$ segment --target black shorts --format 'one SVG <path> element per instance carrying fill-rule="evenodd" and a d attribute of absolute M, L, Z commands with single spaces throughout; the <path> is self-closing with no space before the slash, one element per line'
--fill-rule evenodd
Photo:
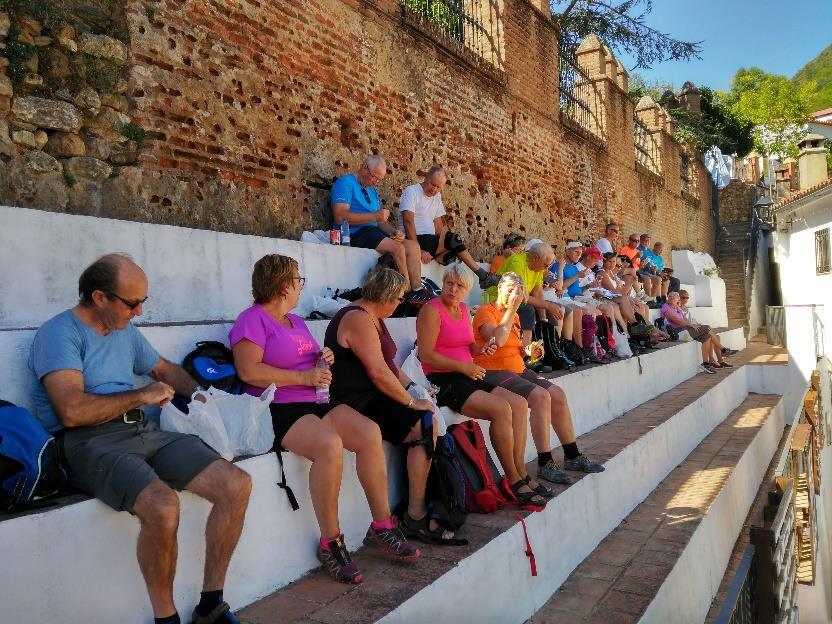
<path fill-rule="evenodd" d="M 283 439 L 293 425 L 305 415 L 310 414 L 317 416 L 321 419 L 329 413 L 335 406 L 330 403 L 297 402 L 293 403 L 271 403 L 270 408 L 275 436 L 274 447 L 276 448 L 282 446 Z"/>
<path fill-rule="evenodd" d="M 384 239 L 388 238 L 388 235 L 383 232 L 380 228 L 370 226 L 363 227 L 351 235 L 350 246 L 375 250 Z"/>
<path fill-rule="evenodd" d="M 443 255 L 442 264 L 447 264 L 456 259 L 458 253 L 466 250 L 466 245 L 458 235 L 451 231 L 446 231 L 443 246 L 446 251 Z M 428 252 L 431 256 L 435 256 L 439 246 L 439 235 L 433 234 L 424 234 L 416 236 L 421 249 Z"/>
<path fill-rule="evenodd" d="M 381 431 L 382 439 L 396 446 L 400 445 L 409 434 L 414 425 L 420 422 L 424 412 L 409 408 L 402 404 L 381 393 L 375 393 L 371 399 L 358 411 L 378 425 Z"/>
<path fill-rule="evenodd" d="M 520 321 L 521 330 L 533 330 L 536 324 L 537 316 L 535 308 L 528 303 L 524 303 L 519 306 L 517 311 Z"/>
<path fill-rule="evenodd" d="M 442 407 L 447 407 L 456 412 L 461 413 L 464 405 L 473 393 L 479 390 L 490 393 L 496 386 L 484 380 L 474 380 L 464 374 L 455 372 L 447 373 L 431 373 L 427 375 L 428 380 L 440 388 L 437 398 L 437 404 Z"/>

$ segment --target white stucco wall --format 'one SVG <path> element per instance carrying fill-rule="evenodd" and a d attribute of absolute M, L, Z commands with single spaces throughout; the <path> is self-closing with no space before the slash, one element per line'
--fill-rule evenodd
<path fill-rule="evenodd" d="M 716 264 L 711 256 L 703 252 L 695 252 L 687 250 L 672 250 L 672 257 L 674 275 L 684 284 L 691 284 L 696 288 L 697 306 L 711 307 L 710 316 L 710 321 L 701 320 L 713 326 L 728 327 L 728 319 L 726 303 L 726 292 L 724 280 L 719 277 L 705 275 L 705 271 L 710 271 L 716 269 Z"/>

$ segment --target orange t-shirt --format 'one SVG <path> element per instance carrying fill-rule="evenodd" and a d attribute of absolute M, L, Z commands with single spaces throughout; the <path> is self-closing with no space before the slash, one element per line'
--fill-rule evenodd
<path fill-rule="evenodd" d="M 640 268 L 641 262 L 640 257 L 636 257 L 639 252 L 637 248 L 631 248 L 625 245 L 619 249 L 618 255 L 622 255 L 628 257 L 633 263 L 633 267 L 637 269 Z"/>
<path fill-rule="evenodd" d="M 493 259 L 490 265 L 489 269 L 491 273 L 495 273 L 507 258 L 504 254 L 500 254 Z"/>
<path fill-rule="evenodd" d="M 506 370 L 521 374 L 525 368 L 523 358 L 522 341 L 519 317 L 516 313 L 512 327 L 504 345 L 498 348 L 493 355 L 487 356 L 481 353 L 474 356 L 474 363 L 487 370 Z M 503 315 L 492 303 L 480 307 L 477 311 L 472 322 L 475 343 L 481 350 L 486 342 L 480 334 L 479 330 L 482 325 L 488 323 L 495 325 L 499 324 Z"/>

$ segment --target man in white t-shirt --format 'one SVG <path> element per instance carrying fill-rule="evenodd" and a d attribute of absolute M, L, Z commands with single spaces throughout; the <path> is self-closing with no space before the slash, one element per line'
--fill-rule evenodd
<path fill-rule="evenodd" d="M 605 227 L 605 232 L 604 237 L 600 238 L 595 244 L 595 247 L 600 251 L 602 255 L 608 253 L 617 253 L 619 247 L 618 242 L 620 234 L 620 226 L 615 223 L 608 223 Z M 602 260 L 598 267 L 602 266 L 603 261 Z"/>
<path fill-rule="evenodd" d="M 421 249 L 421 260 L 425 265 L 434 259 L 441 264 L 446 265 L 458 259 L 471 269 L 479 279 L 480 288 L 484 289 L 499 283 L 499 277 L 481 268 L 471 255 L 461 237 L 448 229 L 444 219 L 446 212 L 440 195 L 447 179 L 442 166 L 435 165 L 428 169 L 423 182 L 411 185 L 404 189 L 400 199 L 399 216 L 399 228 L 405 232 L 406 239 L 417 241 Z"/>

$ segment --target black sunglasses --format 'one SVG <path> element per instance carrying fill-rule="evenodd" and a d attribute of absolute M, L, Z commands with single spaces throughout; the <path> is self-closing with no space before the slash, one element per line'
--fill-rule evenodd
<path fill-rule="evenodd" d="M 637 243 L 640 241 L 637 239 L 631 239 L 633 238 L 629 239 L 629 242 L 633 242 Z"/>
<path fill-rule="evenodd" d="M 147 301 L 149 297 L 147 296 L 143 299 L 138 301 L 132 302 L 126 300 L 115 293 L 110 291 L 105 291 L 108 296 L 116 298 L 126 306 L 132 311 L 138 307 L 142 305 Z"/>

